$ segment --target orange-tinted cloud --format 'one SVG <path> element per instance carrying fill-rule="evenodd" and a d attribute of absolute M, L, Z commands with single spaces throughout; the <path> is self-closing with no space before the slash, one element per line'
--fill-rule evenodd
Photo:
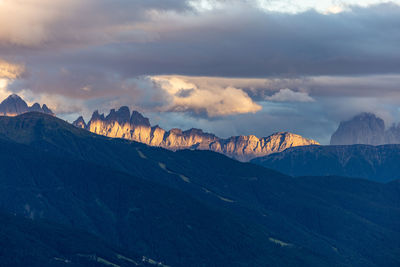
<path fill-rule="evenodd" d="M 13 80 L 18 78 L 24 71 L 24 66 L 19 64 L 11 63 L 4 60 L 0 59 L 0 79 L 8 79 Z"/>
<path fill-rule="evenodd" d="M 207 77 L 203 77 L 202 79 L 182 76 L 156 76 L 150 78 L 162 89 L 169 94 L 170 101 L 166 104 L 165 110 L 181 112 L 189 112 L 210 117 L 214 117 L 231 115 L 249 113 L 254 113 L 261 110 L 261 106 L 253 101 L 242 89 L 231 86 L 223 86 L 223 83 L 214 78 L 207 79 Z"/>

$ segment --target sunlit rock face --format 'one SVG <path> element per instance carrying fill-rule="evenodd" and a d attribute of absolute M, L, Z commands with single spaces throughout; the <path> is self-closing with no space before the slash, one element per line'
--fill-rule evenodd
<path fill-rule="evenodd" d="M 268 155 L 274 153 L 281 152 L 288 148 L 297 146 L 318 145 L 320 144 L 313 140 L 305 138 L 299 135 L 287 132 L 279 132 L 267 137 L 259 138 L 253 135 L 232 137 L 227 140 L 228 142 L 225 141 L 222 146 L 220 151 L 214 150 L 220 152 L 226 155 L 242 161 L 247 161 L 253 158 Z"/>
<path fill-rule="evenodd" d="M 302 136 L 286 132 L 276 133 L 268 137 L 259 138 L 253 135 L 245 136 L 237 136 L 226 139 L 219 138 L 213 134 L 206 133 L 199 129 L 192 129 L 185 131 L 178 129 L 173 129 L 166 131 L 158 126 L 151 127 L 149 120 L 136 111 L 130 112 L 128 107 L 121 107 L 117 112 L 113 108 L 107 117 L 95 110 L 87 126 L 81 117 L 76 120 L 73 124 L 77 127 L 86 129 L 97 134 L 115 138 L 123 138 L 147 144 L 153 146 L 157 146 L 172 150 L 187 149 L 209 150 L 221 153 L 241 161 L 248 161 L 253 158 L 267 155 L 273 153 L 280 152 L 288 148 L 296 146 L 315 145 L 319 145 L 319 143 L 313 140 L 304 138 Z"/>
<path fill-rule="evenodd" d="M 53 113 L 45 104 L 41 107 L 38 103 L 33 104 L 32 106 L 28 106 L 27 104 L 22 98 L 15 94 L 12 94 L 3 101 L 0 104 L 0 115 L 3 116 L 15 116 L 28 112 L 40 112 L 53 115 Z"/>

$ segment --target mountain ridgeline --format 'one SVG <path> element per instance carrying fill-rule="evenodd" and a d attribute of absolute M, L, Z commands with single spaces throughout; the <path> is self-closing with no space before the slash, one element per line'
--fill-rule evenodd
<path fill-rule="evenodd" d="M 385 182 L 400 179 L 400 125 L 393 124 L 390 128 L 386 129 L 384 120 L 371 113 L 362 113 L 349 120 L 341 122 L 338 128 L 332 136 L 330 146 L 307 146 L 290 148 L 280 153 L 265 156 L 253 159 L 252 162 L 293 176 L 315 175 L 319 176 L 336 175 L 369 179 L 374 181 Z"/>
<path fill-rule="evenodd" d="M 76 246 L 59 251 L 63 246 L 56 235 L 55 239 L 42 240 L 36 235 L 32 239 L 56 251 L 39 258 L 55 261 L 54 257 L 63 259 L 72 265 L 82 259 L 81 255 L 96 255 L 91 259 L 98 259 L 91 266 L 123 266 L 139 259 L 161 266 L 368 266 L 399 266 L 400 236 L 400 184 L 397 180 L 386 184 L 359 179 L 336 177 L 307 177 L 295 178 L 252 164 L 238 162 L 218 153 L 196 150 L 172 151 L 118 138 L 112 139 L 75 127 L 55 117 L 40 113 L 28 113 L 14 117 L 0 117 L 0 152 L 0 197 L 0 208 L 11 214 L 27 217 L 39 223 L 45 220 L 64 226 L 58 232 L 65 228 L 79 229 L 106 241 L 112 249 L 96 248 L 90 244 L 97 239 L 77 235 L 69 242 L 77 242 Z M 0 258 L 5 262 L 16 262 L 11 251 L 0 246 Z M 6 231 L 13 245 L 25 235 L 10 234 Z M 44 236 L 58 234 L 46 226 L 41 230 Z"/>
<path fill-rule="evenodd" d="M 28 105 L 22 98 L 15 94 L 12 94 L 0 103 L 0 116 L 16 116 L 24 113 L 31 112 L 39 112 L 48 114 L 52 115 L 54 114 L 44 103 L 41 107 L 39 103 L 35 103 L 31 106 L 28 106 Z"/>
<path fill-rule="evenodd" d="M 73 123 L 76 127 L 83 128 L 100 135 L 127 139 L 143 143 L 148 145 L 161 147 L 172 150 L 187 149 L 209 150 L 220 153 L 235 159 L 242 161 L 248 161 L 253 158 L 267 155 L 272 153 L 281 152 L 290 147 L 310 145 L 319 145 L 319 143 L 313 140 L 305 138 L 299 135 L 287 132 L 279 132 L 267 137 L 259 138 L 253 135 L 245 136 L 236 136 L 225 139 L 220 138 L 211 133 L 205 133 L 199 129 L 192 129 L 185 131 L 178 129 L 174 129 L 167 131 L 157 126 L 152 127 L 148 119 L 138 112 L 134 110 L 131 115 L 128 107 L 121 107 L 118 111 L 112 109 L 108 115 L 106 116 L 95 111 L 87 125 L 81 116 Z"/>
<path fill-rule="evenodd" d="M 290 148 L 282 152 L 254 159 L 250 162 L 279 171 L 288 175 L 297 176 L 304 176 L 308 175 L 321 176 L 333 175 L 358 178 L 363 178 L 379 182 L 389 182 L 400 178 L 400 144 L 390 144 L 381 146 L 363 145 L 320 146 L 311 146 Z"/>

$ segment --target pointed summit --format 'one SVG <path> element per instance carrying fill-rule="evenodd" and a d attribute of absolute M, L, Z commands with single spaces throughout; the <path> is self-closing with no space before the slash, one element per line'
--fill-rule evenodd
<path fill-rule="evenodd" d="M 338 128 L 331 138 L 330 145 L 343 145 L 360 144 L 364 144 L 377 145 L 385 143 L 385 124 L 383 120 L 374 114 L 365 112 L 355 116 L 350 120 L 341 122 Z"/>
<path fill-rule="evenodd" d="M 79 128 L 86 129 L 87 125 L 84 120 L 82 116 L 79 117 L 79 118 L 75 120 L 72 124 L 76 127 Z"/>
<path fill-rule="evenodd" d="M 133 111 L 131 116 L 130 118 L 130 122 L 134 125 L 139 126 L 143 126 L 150 127 L 150 123 L 148 118 L 144 117 L 142 114 L 137 111 Z"/>
<path fill-rule="evenodd" d="M 7 116 L 15 116 L 29 111 L 29 108 L 27 104 L 22 98 L 15 94 L 11 94 L 13 95 L 8 96 L 4 101 L 0 103 L 0 115 Z"/>
<path fill-rule="evenodd" d="M 130 117 L 130 111 L 128 107 L 127 106 L 123 106 L 119 108 L 118 111 L 115 111 L 115 109 L 111 109 L 110 113 L 106 116 L 105 120 L 108 122 L 113 122 L 117 121 L 120 125 L 122 125 L 126 123 L 129 123 Z"/>
<path fill-rule="evenodd" d="M 52 115 L 54 115 L 54 113 L 48 108 L 46 104 L 43 104 L 42 107 L 42 111 L 41 112 Z"/>

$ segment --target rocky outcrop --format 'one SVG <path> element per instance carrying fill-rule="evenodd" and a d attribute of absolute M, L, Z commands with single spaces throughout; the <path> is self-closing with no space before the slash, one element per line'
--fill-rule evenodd
<path fill-rule="evenodd" d="M 82 116 L 79 116 L 81 117 L 77 117 L 79 118 L 75 120 L 72 124 L 77 127 L 79 128 L 86 129 L 87 126 Z"/>
<path fill-rule="evenodd" d="M 361 113 L 350 120 L 341 122 L 338 128 L 331 138 L 330 145 L 341 145 L 364 144 L 374 145 L 391 144 L 400 144 L 400 125 L 392 125 L 389 129 L 385 130 L 385 124 L 384 120 L 371 113 Z"/>
<path fill-rule="evenodd" d="M 31 112 L 39 112 L 54 115 L 54 114 L 44 103 L 42 107 L 37 103 L 35 103 L 31 106 L 28 106 L 27 104 L 22 98 L 15 94 L 13 94 L 8 97 L 2 102 L 0 104 L 0 116 L 16 116 L 24 113 Z"/>
<path fill-rule="evenodd" d="M 81 117 L 73 123 L 76 127 L 85 128 L 90 131 L 97 134 L 115 138 L 123 138 L 147 144 L 153 146 L 163 147 L 171 150 L 188 149 L 210 150 L 221 153 L 241 161 L 248 161 L 253 158 L 267 155 L 273 153 L 280 152 L 288 148 L 296 146 L 313 145 L 319 145 L 316 141 L 304 138 L 302 136 L 286 132 L 282 132 L 276 133 L 268 137 L 259 138 L 253 135 L 245 136 L 237 136 L 226 139 L 220 138 L 213 134 L 206 133 L 199 129 L 192 129 L 185 131 L 178 129 L 173 129 L 167 131 L 157 126 L 151 127 L 149 120 L 136 111 L 130 112 L 128 107 L 122 107 L 118 110 L 111 110 L 108 116 L 95 111 L 87 125 Z"/>

